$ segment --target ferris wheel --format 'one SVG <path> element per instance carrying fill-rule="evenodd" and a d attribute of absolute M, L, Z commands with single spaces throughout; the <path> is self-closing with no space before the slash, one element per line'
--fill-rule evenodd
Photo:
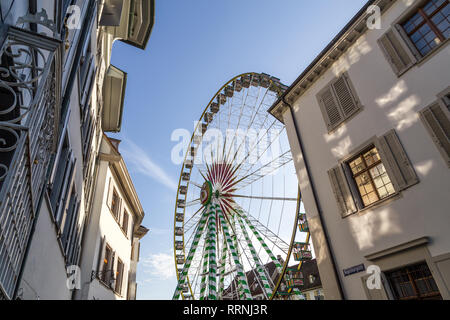
<path fill-rule="evenodd" d="M 221 87 L 206 107 L 196 125 L 185 153 L 178 186 L 174 217 L 174 258 L 178 282 L 172 299 L 207 300 L 244 300 L 300 297 L 301 276 L 297 276 L 290 265 L 300 262 L 295 268 L 300 271 L 301 262 L 312 258 L 309 246 L 309 233 L 284 125 L 270 115 L 267 111 L 287 88 L 280 80 L 263 73 L 245 73 L 234 78 Z"/>

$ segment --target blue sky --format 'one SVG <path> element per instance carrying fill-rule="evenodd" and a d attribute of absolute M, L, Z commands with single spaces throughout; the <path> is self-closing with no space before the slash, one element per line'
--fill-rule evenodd
<path fill-rule="evenodd" d="M 113 50 L 112 63 L 128 73 L 128 78 L 122 132 L 113 136 L 123 140 L 120 150 L 123 154 L 146 214 L 143 224 L 151 230 L 141 243 L 141 257 L 138 273 L 138 299 L 170 299 L 176 284 L 172 254 L 173 240 L 173 216 L 180 166 L 171 163 L 171 151 L 176 143 L 171 141 L 171 134 L 175 129 L 182 128 L 192 131 L 194 122 L 198 119 L 209 101 L 221 86 L 236 75 L 248 72 L 264 72 L 279 78 L 289 86 L 364 4 L 365 0 L 326 1 L 286 0 L 188 0 L 156 0 L 156 22 L 146 50 L 142 51 L 120 42 L 116 42 Z"/>

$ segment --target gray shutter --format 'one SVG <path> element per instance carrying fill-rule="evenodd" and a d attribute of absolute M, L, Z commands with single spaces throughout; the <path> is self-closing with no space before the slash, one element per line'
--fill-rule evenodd
<path fill-rule="evenodd" d="M 426 108 L 420 112 L 421 118 L 430 134 L 434 142 L 438 148 L 444 159 L 447 165 L 450 167 L 450 122 L 449 117 L 447 112 L 440 107 L 439 103 L 436 103 Z"/>
<path fill-rule="evenodd" d="M 331 86 L 326 87 L 318 96 L 319 103 L 321 107 L 322 113 L 329 132 L 336 127 L 344 120 L 344 116 L 342 115 L 340 110 L 339 105 L 335 97 Z"/>
<path fill-rule="evenodd" d="M 395 131 L 396 130 L 391 130 L 377 140 L 376 144 L 380 154 L 381 159 L 392 182 L 396 191 L 398 192 L 407 188 L 419 182 L 418 178 L 412 165 Z"/>
<path fill-rule="evenodd" d="M 447 94 L 443 97 L 443 101 L 448 110 L 450 111 L 450 93 L 448 94 Z"/>
<path fill-rule="evenodd" d="M 108 192 L 107 199 L 107 204 L 110 209 L 111 209 L 112 198 L 113 192 L 113 185 L 111 177 L 109 180 Z"/>
<path fill-rule="evenodd" d="M 341 110 L 345 118 L 349 117 L 355 113 L 360 109 L 359 103 L 354 91 L 351 86 L 347 75 L 344 74 L 335 81 L 332 85 L 333 88 L 341 108 Z"/>
<path fill-rule="evenodd" d="M 411 66 L 415 63 L 409 49 L 404 43 L 403 39 L 398 36 L 394 29 L 391 28 L 388 32 L 383 35 L 378 41 L 379 45 L 388 61 L 396 74 L 399 76 Z"/>
<path fill-rule="evenodd" d="M 328 173 L 333 191 L 342 217 L 349 216 L 357 211 L 354 200 L 351 193 L 344 175 L 340 166 L 338 166 L 328 171 Z"/>
<path fill-rule="evenodd" d="M 97 274 L 99 277 L 99 272 L 101 272 L 106 248 L 106 238 L 104 235 L 103 238 L 100 239 L 99 253 L 97 265 Z"/>

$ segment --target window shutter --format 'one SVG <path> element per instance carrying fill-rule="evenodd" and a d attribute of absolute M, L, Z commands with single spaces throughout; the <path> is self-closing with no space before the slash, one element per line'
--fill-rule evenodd
<path fill-rule="evenodd" d="M 112 205 L 111 207 L 112 202 L 113 190 L 114 189 L 113 186 L 112 180 L 110 177 L 109 182 L 108 192 L 107 199 L 107 204 L 110 209 L 112 209 Z"/>
<path fill-rule="evenodd" d="M 446 163 L 450 168 L 450 120 L 447 112 L 440 107 L 439 103 L 432 104 L 433 105 L 422 110 L 420 114 L 421 118 L 430 134 L 434 142 L 443 156 Z"/>
<path fill-rule="evenodd" d="M 331 86 L 329 86 L 321 92 L 318 97 L 321 108 L 325 122 L 329 131 L 333 129 L 343 121 L 345 117 L 341 113 L 338 103 L 335 97 Z"/>
<path fill-rule="evenodd" d="M 419 182 L 418 178 L 412 165 L 395 131 L 396 130 L 392 130 L 387 133 L 378 139 L 377 143 L 377 148 L 380 152 L 380 156 L 388 174 L 397 192 L 405 189 Z"/>
<path fill-rule="evenodd" d="M 61 232 L 64 226 L 67 212 L 66 212 L 68 204 L 72 190 L 75 173 L 75 166 L 76 160 L 73 156 L 72 150 L 70 150 L 69 157 L 69 161 L 68 165 L 65 170 L 63 184 L 61 187 L 61 192 L 58 205 L 57 210 L 56 220 Z"/>
<path fill-rule="evenodd" d="M 99 272 L 103 271 L 102 269 L 103 263 L 106 247 L 106 238 L 104 235 L 100 240 L 99 253 L 98 257 L 97 270 L 97 274 L 99 277 Z"/>
<path fill-rule="evenodd" d="M 399 76 L 411 66 L 414 62 L 413 58 L 403 40 L 396 34 L 395 30 L 391 28 L 388 32 L 383 35 L 378 41 L 379 45 L 388 61 L 396 74 Z"/>
<path fill-rule="evenodd" d="M 341 108 L 342 112 L 346 118 L 350 117 L 352 115 L 357 112 L 360 108 L 358 100 L 356 99 L 348 78 L 346 74 L 344 74 L 335 81 L 332 85 L 333 88 Z"/>
<path fill-rule="evenodd" d="M 348 216 L 356 212 L 357 210 L 351 193 L 344 175 L 340 166 L 338 166 L 328 171 L 328 173 L 334 194 L 340 210 L 342 217 Z"/>

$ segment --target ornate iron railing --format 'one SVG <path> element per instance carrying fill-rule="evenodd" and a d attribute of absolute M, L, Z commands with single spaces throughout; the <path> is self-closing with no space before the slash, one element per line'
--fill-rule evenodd
<path fill-rule="evenodd" d="M 0 244 L 0 289 L 7 298 L 11 299 L 15 289 L 40 198 L 45 187 L 48 168 L 52 154 L 55 150 L 58 129 L 60 102 L 60 43 L 53 39 L 10 26 L 0 50 Z"/>

